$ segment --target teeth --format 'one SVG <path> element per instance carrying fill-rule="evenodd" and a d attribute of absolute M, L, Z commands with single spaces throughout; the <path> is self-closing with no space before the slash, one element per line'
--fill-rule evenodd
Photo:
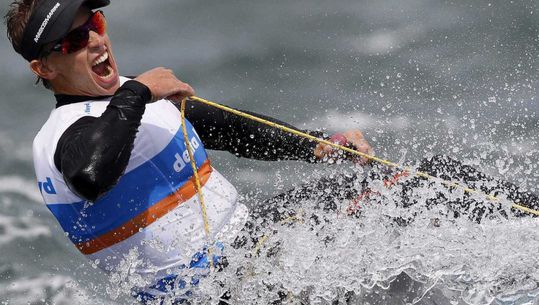
<path fill-rule="evenodd" d="M 105 53 L 96 59 L 92 65 L 92 67 L 104 62 L 105 61 L 108 59 L 108 54 L 106 51 Z"/>
<path fill-rule="evenodd" d="M 112 68 L 113 67 L 107 66 L 107 74 L 102 78 L 108 79 L 112 77 L 113 76 L 113 72 L 114 72 Z"/>

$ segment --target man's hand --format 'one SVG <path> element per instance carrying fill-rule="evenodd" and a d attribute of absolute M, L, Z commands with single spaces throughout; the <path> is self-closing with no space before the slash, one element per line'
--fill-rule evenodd
<path fill-rule="evenodd" d="M 165 98 L 177 102 L 179 102 L 185 98 L 195 95 L 195 92 L 191 86 L 177 79 L 172 70 L 160 67 L 148 71 L 140 75 L 135 79 L 149 88 L 152 94 L 152 102 Z"/>
<path fill-rule="evenodd" d="M 371 156 L 375 154 L 372 148 L 359 130 L 350 130 L 352 131 L 347 131 L 341 134 L 336 134 L 331 137 L 330 141 L 340 145 L 350 147 L 350 148 Z M 339 150 L 328 145 L 320 143 L 316 147 L 314 152 L 316 157 L 321 160 L 324 159 L 344 159 L 347 154 L 340 153 Z M 351 157 L 353 161 L 361 165 L 366 165 L 369 161 L 369 159 L 355 155 Z"/>

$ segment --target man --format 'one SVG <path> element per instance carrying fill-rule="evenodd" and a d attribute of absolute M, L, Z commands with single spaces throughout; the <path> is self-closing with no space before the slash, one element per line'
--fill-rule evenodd
<path fill-rule="evenodd" d="M 190 102 L 186 114 L 187 118 L 188 140 L 182 136 L 180 114 L 175 103 L 195 94 L 189 85 L 177 79 L 170 69 L 158 68 L 146 72 L 131 80 L 120 76 L 106 31 L 106 21 L 102 11 L 94 11 L 109 4 L 110 0 L 16 0 L 6 16 L 8 35 L 15 50 L 27 60 L 32 71 L 55 95 L 56 107 L 34 140 L 34 161 L 39 188 L 47 205 L 76 247 L 103 270 L 114 273 L 128 257 L 137 257 L 141 262 L 130 266 L 132 272 L 141 277 L 141 282 L 134 290 L 140 301 L 150 301 L 170 294 L 183 295 L 169 289 L 172 283 L 176 291 L 197 283 L 199 278 L 191 270 L 199 269 L 202 275 L 210 260 L 218 258 L 216 251 L 208 258 L 208 249 L 220 249 L 220 244 L 213 241 L 232 239 L 247 219 L 246 207 L 237 202 L 237 191 L 209 162 L 204 148 L 226 150 L 238 156 L 266 160 L 292 159 L 313 162 L 327 157 L 332 150 L 328 147 L 311 142 L 201 104 Z M 204 226 L 185 141 L 191 144 L 201 180 L 211 232 L 208 239 L 204 234 Z M 362 152 L 372 154 L 372 149 L 359 131 L 344 132 L 346 142 Z M 320 132 L 306 131 L 317 136 L 322 136 Z"/>

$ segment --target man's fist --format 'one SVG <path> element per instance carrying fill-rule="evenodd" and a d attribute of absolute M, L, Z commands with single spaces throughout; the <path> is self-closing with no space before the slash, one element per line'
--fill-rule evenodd
<path fill-rule="evenodd" d="M 148 71 L 140 75 L 135 79 L 149 88 L 152 94 L 152 102 L 165 98 L 174 101 L 179 102 L 185 98 L 195 95 L 195 92 L 191 86 L 177 79 L 172 70 L 160 67 Z"/>
<path fill-rule="evenodd" d="M 348 147 L 355 150 L 371 156 L 375 154 L 372 148 L 359 130 L 350 130 L 352 131 L 347 131 L 341 134 L 341 133 L 335 134 L 328 140 L 339 145 Z M 328 145 L 320 143 L 316 146 L 315 151 L 315 156 L 319 159 L 337 159 L 341 158 L 343 159 L 349 154 L 339 152 L 339 150 Z M 350 157 L 354 162 L 363 165 L 367 164 L 370 160 L 368 158 L 357 156 L 359 155 L 354 155 Z"/>

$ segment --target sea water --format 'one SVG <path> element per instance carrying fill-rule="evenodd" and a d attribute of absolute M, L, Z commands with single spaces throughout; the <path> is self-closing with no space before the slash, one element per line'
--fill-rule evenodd
<path fill-rule="evenodd" d="M 421 158 L 439 154 L 447 154 L 491 175 L 511 181 L 526 190 L 537 192 L 539 152 L 537 114 L 539 12 L 536 0 L 502 1 L 431 0 L 327 1 L 308 0 L 288 1 L 153 1 L 131 0 L 128 4 L 117 2 L 105 9 L 114 50 L 122 75 L 136 75 L 155 66 L 171 67 L 181 79 L 191 84 L 200 96 L 239 108 L 272 116 L 302 128 L 323 128 L 329 133 L 352 128 L 361 128 L 379 156 L 412 165 Z M 467 220 L 438 217 L 444 210 L 396 209 L 389 203 L 364 207 L 360 218 L 347 217 L 344 213 L 327 214 L 329 224 L 311 229 L 307 223 L 279 224 L 257 256 L 248 257 L 247 250 L 231 250 L 228 256 L 232 267 L 203 280 L 195 302 L 212 302 L 227 288 L 236 304 L 265 303 L 284 291 L 290 303 L 330 303 L 336 300 L 368 304 L 538 304 L 538 222 L 533 218 L 488 219 L 479 224 Z M 41 201 L 34 175 L 31 153 L 32 140 L 55 104 L 52 94 L 34 83 L 26 62 L 12 51 L 6 39 L 1 43 L 0 162 L 0 304 L 134 304 L 127 291 L 136 280 L 127 272 L 107 276 L 75 249 Z M 355 169 L 288 162 L 261 162 L 236 158 L 224 152 L 209 152 L 214 165 L 237 186 L 245 203 L 252 207 L 277 194 L 325 175 L 336 175 Z M 405 215 L 414 211 L 422 211 L 410 225 L 401 227 L 389 221 L 387 215 Z M 249 276 L 235 276 L 237 265 L 250 269 Z M 266 253 L 278 243 L 281 250 L 269 258 Z M 9 9 L 7 0 L 0 5 L 2 15 Z M 342 212 L 350 203 L 338 202 Z M 309 202 L 305 202 L 305 212 L 309 212 Z"/>

